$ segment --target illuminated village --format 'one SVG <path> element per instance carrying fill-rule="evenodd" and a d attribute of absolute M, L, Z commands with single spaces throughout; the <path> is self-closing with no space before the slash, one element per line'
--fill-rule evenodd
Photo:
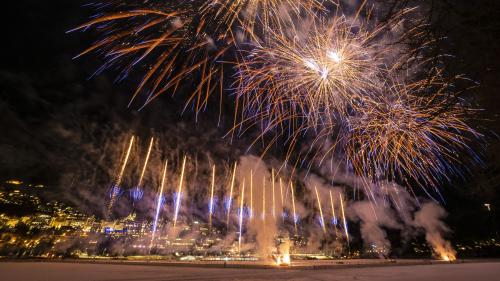
<path fill-rule="evenodd" d="M 152 220 L 137 220 L 135 214 L 131 214 L 123 219 L 108 221 L 89 216 L 66 204 L 55 201 L 45 203 L 37 194 L 43 193 L 47 187 L 41 184 L 25 184 L 19 180 L 10 180 L 2 183 L 0 191 L 0 210 L 8 210 L 8 208 L 24 208 L 26 215 L 20 216 L 9 215 L 4 213 L 0 213 L 0 257 L 52 258 L 105 259 L 156 259 L 186 261 L 196 260 L 213 261 L 255 261 L 259 258 L 252 252 L 239 253 L 237 239 L 226 247 L 214 250 L 213 246 L 219 243 L 225 236 L 224 229 L 210 228 L 207 222 L 193 220 L 183 225 L 179 237 L 165 235 L 155 239 L 155 243 L 151 246 L 151 237 L 153 224 Z M 375 256 L 377 249 L 370 250 L 352 249 L 350 254 L 328 251 L 306 252 L 300 251 L 307 245 L 307 238 L 298 236 L 291 237 L 293 245 L 291 254 L 294 260 L 309 259 L 336 259 Z M 468 245 L 456 244 L 458 255 L 473 256 L 500 250 L 500 243 L 493 238 Z M 410 257 L 425 257 L 431 254 L 430 248 L 424 243 L 413 242 Z M 169 223 L 165 221 L 158 224 L 158 233 L 166 233 L 161 229 Z M 276 245 L 280 244 L 281 237 L 276 237 Z M 181 238 L 183 233 L 189 233 L 189 237 Z"/>

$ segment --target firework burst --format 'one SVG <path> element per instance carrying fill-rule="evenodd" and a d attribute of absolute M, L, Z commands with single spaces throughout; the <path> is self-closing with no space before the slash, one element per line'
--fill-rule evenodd
<path fill-rule="evenodd" d="M 193 110 L 197 113 L 206 107 L 211 93 L 218 91 L 222 102 L 224 63 L 235 61 L 234 51 L 239 42 L 248 37 L 254 37 L 256 26 L 265 26 L 261 31 L 273 27 L 280 26 L 281 22 L 297 15 L 301 12 L 312 13 L 313 9 L 323 9 L 318 1 L 265 0 L 181 1 L 174 3 L 170 1 L 114 1 L 94 5 L 99 13 L 90 21 L 77 27 L 69 32 L 93 29 L 104 37 L 80 53 L 77 57 L 91 53 L 97 53 L 105 63 L 95 72 L 98 74 L 106 70 L 119 70 L 118 81 L 126 79 L 133 70 L 143 76 L 132 98 L 130 104 L 140 95 L 145 96 L 143 107 L 163 93 L 175 94 L 180 88 L 189 93 L 185 96 L 186 106 L 193 105 Z"/>
<path fill-rule="evenodd" d="M 387 93 L 379 95 L 379 99 L 367 101 L 366 105 L 358 108 L 358 114 L 350 117 L 347 122 L 347 131 L 345 135 L 345 150 L 347 161 L 357 174 L 373 179 L 402 179 L 410 183 L 417 182 L 421 187 L 433 186 L 445 179 L 451 174 L 458 174 L 465 158 L 464 151 L 471 151 L 468 145 L 472 139 L 481 135 L 467 125 L 468 111 L 459 101 L 446 93 L 446 85 L 439 82 L 426 80 L 407 85 L 398 84 L 385 88 Z M 430 97 L 424 94 L 428 92 L 432 93 Z"/>
<path fill-rule="evenodd" d="M 283 122 L 293 119 L 305 120 L 307 127 L 318 127 L 327 119 L 331 121 L 335 116 L 345 116 L 348 110 L 371 93 L 371 89 L 380 84 L 380 77 L 386 73 L 383 55 L 388 49 L 377 40 L 384 27 L 370 27 L 367 22 L 354 25 L 343 16 L 337 16 L 328 22 L 311 20 L 301 23 L 300 29 L 294 28 L 285 32 L 274 32 L 262 42 L 257 44 L 248 52 L 243 52 L 244 58 L 238 66 L 239 74 L 238 94 L 245 102 L 247 122 L 263 122 L 270 125 L 270 129 L 279 126 Z"/>
<path fill-rule="evenodd" d="M 465 123 L 467 110 L 451 95 L 445 93 L 449 85 L 439 80 L 440 74 L 428 73 L 428 78 L 413 82 L 417 74 L 427 71 L 418 63 L 430 60 L 413 51 L 425 49 L 430 41 L 424 41 L 410 51 L 398 45 L 402 40 L 393 30 L 404 25 L 405 17 L 414 9 L 403 9 L 382 22 L 375 20 L 365 0 L 353 17 L 343 15 L 339 3 L 335 11 L 326 11 L 323 1 L 289 0 L 257 0 L 179 1 L 175 3 L 157 0 L 147 1 L 112 1 L 96 5 L 98 13 L 92 20 L 72 30 L 94 30 L 104 36 L 79 55 L 96 53 L 103 58 L 104 63 L 97 73 L 110 69 L 119 70 L 118 81 L 127 78 L 133 70 L 140 73 L 142 78 L 132 98 L 131 103 L 140 95 L 145 95 L 144 106 L 163 93 L 188 93 L 183 98 L 197 113 L 208 105 L 211 92 L 219 92 L 219 110 L 221 110 L 225 82 L 224 71 L 227 62 L 236 65 L 234 117 L 235 125 L 231 133 L 238 128 L 260 127 L 259 138 L 270 133 L 275 134 L 266 145 L 263 154 L 274 144 L 279 143 L 289 147 L 285 157 L 287 163 L 300 139 L 308 133 L 308 150 L 295 153 L 298 164 L 299 159 L 323 160 L 329 153 L 313 152 L 314 148 L 323 145 L 322 140 L 335 138 L 328 152 L 337 151 L 355 173 L 373 180 L 386 179 L 403 179 L 408 182 L 434 186 L 451 173 L 457 173 L 462 160 L 458 155 L 462 150 L 469 150 L 468 143 L 477 133 Z M 234 181 L 234 172 L 227 206 L 230 211 Z M 411 36 L 420 37 L 420 30 L 416 27 L 411 30 Z M 273 173 L 273 216 L 275 216 L 274 179 Z M 176 205 L 177 216 L 181 194 L 179 189 Z M 396 56 L 406 52 L 409 56 Z"/>
<path fill-rule="evenodd" d="M 325 11 L 322 1 L 312 0 L 308 1 L 298 0 L 217 0 L 215 1 L 203 1 L 206 3 L 202 6 L 201 13 L 205 15 L 211 15 L 215 14 L 215 18 L 223 22 L 226 27 L 234 26 L 234 23 L 238 23 L 239 27 L 246 33 L 255 36 L 258 28 L 261 31 L 282 27 L 296 18 L 302 13 L 313 14 L 318 11 Z"/>

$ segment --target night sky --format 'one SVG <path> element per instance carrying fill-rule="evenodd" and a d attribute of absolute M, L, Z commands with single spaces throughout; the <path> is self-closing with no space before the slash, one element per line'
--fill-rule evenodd
<path fill-rule="evenodd" d="M 228 140 L 222 138 L 226 130 L 224 123 L 217 129 L 217 110 L 207 110 L 196 123 L 190 110 L 181 116 L 179 112 L 184 105 L 182 100 L 163 96 L 141 112 L 126 106 L 137 82 L 133 76 L 124 82 L 115 85 L 113 73 L 107 73 L 88 79 L 101 63 L 91 55 L 74 61 L 72 57 L 85 48 L 95 39 L 90 33 L 65 34 L 69 30 L 87 20 L 92 14 L 92 9 L 82 6 L 89 1 L 73 0 L 32 1 L 21 0 L 3 2 L 1 55 L 0 64 L 0 179 L 21 178 L 27 181 L 45 183 L 52 186 L 52 194 L 56 196 L 65 192 L 59 181 L 62 174 L 79 167 L 79 163 L 85 156 L 87 144 L 107 138 L 116 132 L 130 131 L 147 136 L 150 132 L 162 132 L 175 129 L 191 136 L 194 140 L 178 139 L 177 142 L 190 142 L 195 147 L 202 138 L 202 146 L 210 147 L 214 143 L 229 144 Z M 441 0 L 433 15 L 433 31 L 446 38 L 441 46 L 445 52 L 456 56 L 449 63 L 448 70 L 452 73 L 463 74 L 480 84 L 476 87 L 467 91 L 464 96 L 483 109 L 478 115 L 474 125 L 485 135 L 486 147 L 482 153 L 484 161 L 483 166 L 471 167 L 471 173 L 463 179 L 457 178 L 443 188 L 446 207 L 450 214 L 448 221 L 458 238 L 471 239 L 475 236 L 488 235 L 499 225 L 496 218 L 487 213 L 483 203 L 490 203 L 495 211 L 500 205 L 500 143 L 496 134 L 500 132 L 500 2 L 495 0 L 472 1 L 466 0 Z M 241 155 L 248 140 L 240 139 L 228 149 L 230 155 Z"/>

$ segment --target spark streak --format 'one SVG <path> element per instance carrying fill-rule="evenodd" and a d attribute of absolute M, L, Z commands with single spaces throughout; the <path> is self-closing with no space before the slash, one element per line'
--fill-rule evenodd
<path fill-rule="evenodd" d="M 142 183 L 145 173 L 150 156 L 151 151 L 154 143 L 154 138 L 152 137 L 150 141 L 150 142 L 147 153 L 143 166 L 137 187 L 141 188 Z"/>
<path fill-rule="evenodd" d="M 266 180 L 264 176 L 263 179 L 262 185 L 263 183 L 262 190 L 262 219 L 265 223 L 266 215 L 266 202 L 265 198 L 266 192 Z"/>
<path fill-rule="evenodd" d="M 138 183 L 134 189 L 132 191 L 133 195 L 132 197 L 134 201 L 140 200 L 143 196 L 144 192 L 142 189 L 142 184 L 145 173 L 150 156 L 154 141 L 154 137 L 151 137 L 150 143 L 148 149 L 145 160 L 143 166 Z"/>
<path fill-rule="evenodd" d="M 242 184 L 241 194 L 241 198 L 239 212 L 239 229 L 238 248 L 239 253 L 241 256 L 241 248 L 242 234 L 243 216 L 244 211 L 243 207 L 244 201 L 245 183 L 244 180 Z"/>
<path fill-rule="evenodd" d="M 292 202 L 293 218 L 295 233 L 297 236 L 297 220 L 298 220 L 296 212 L 295 200 L 294 189 L 292 181 L 290 181 L 291 198 Z"/>
<path fill-rule="evenodd" d="M 343 225 L 346 237 L 346 240 L 349 247 L 350 249 L 349 242 L 349 236 L 347 223 L 344 210 L 344 206 L 342 196 L 342 194 L 339 194 L 341 208 L 341 212 L 343 220 Z"/>
<path fill-rule="evenodd" d="M 253 219 L 253 213 L 254 209 L 253 208 L 253 172 L 251 169 L 250 174 L 250 219 Z"/>
<path fill-rule="evenodd" d="M 284 221 L 284 200 L 283 185 L 281 177 L 279 179 L 279 183 L 281 199 L 281 215 Z"/>
<path fill-rule="evenodd" d="M 235 161 L 232 174 L 230 186 L 230 192 L 228 200 L 227 214 L 226 227 L 229 227 L 230 214 L 232 201 L 234 185 L 235 181 L 235 177 L 236 173 L 237 164 Z"/>
<path fill-rule="evenodd" d="M 186 157 L 188 156 L 184 156 L 181 172 L 179 182 L 176 201 L 175 206 L 174 221 L 173 226 L 175 229 L 177 223 L 178 215 L 180 207 L 181 199 L 182 195 L 182 191 L 184 175 L 186 162 Z"/>
<path fill-rule="evenodd" d="M 160 188 L 157 200 L 157 204 L 156 208 L 155 217 L 153 225 L 152 238 L 151 237 L 150 249 L 150 251 L 152 247 L 154 242 L 155 236 L 156 233 L 158 220 L 161 208 L 163 192 L 165 183 L 168 166 L 168 160 L 165 161 L 165 162 Z"/>
<path fill-rule="evenodd" d="M 330 202 L 332 214 L 332 222 L 334 226 L 335 232 L 336 236 L 337 234 L 337 219 L 335 211 L 334 198 L 333 200 L 332 192 L 330 189 L 329 192 Z"/>
<path fill-rule="evenodd" d="M 320 213 L 320 222 L 324 233 L 326 234 L 326 229 L 323 215 L 321 203 L 318 191 L 316 186 L 314 186 L 317 199 L 317 201 Z"/>
<path fill-rule="evenodd" d="M 215 183 L 215 179 L 216 165 L 214 164 L 212 169 L 211 188 L 210 196 L 209 209 L 209 225 L 211 228 L 212 224 L 212 219 L 214 208 L 214 195 Z"/>
<path fill-rule="evenodd" d="M 130 154 L 134 141 L 134 136 L 132 136 L 130 140 L 129 146 L 124 160 L 119 173 L 118 174 L 117 178 L 113 187 L 112 186 L 113 190 L 111 194 L 111 198 L 107 209 L 106 218 L 110 219 L 109 218 L 111 214 L 112 209 L 116 200 L 117 192 L 113 191 L 118 188 L 119 188 L 120 185 L 122 180 L 123 174 L 127 165 Z"/>
<path fill-rule="evenodd" d="M 275 178 L 274 169 L 272 169 L 272 175 L 271 179 L 272 187 L 272 214 L 274 219 L 276 218 L 275 203 Z"/>

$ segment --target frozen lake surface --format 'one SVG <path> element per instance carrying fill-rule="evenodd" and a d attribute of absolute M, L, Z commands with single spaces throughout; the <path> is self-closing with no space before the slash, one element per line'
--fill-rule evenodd
<path fill-rule="evenodd" d="M 106 264 L 65 263 L 53 262 L 0 262 L 0 280 L 6 281 L 131 281 L 210 280 L 263 280 L 267 281 L 282 280 L 292 281 L 317 280 L 394 281 L 392 280 L 405 281 L 421 280 L 428 281 L 496 281 L 500 280 L 500 262 L 463 263 L 457 264 L 443 264 L 375 267 L 322 269 L 318 270 L 284 269 L 217 268 L 162 266 Z"/>

